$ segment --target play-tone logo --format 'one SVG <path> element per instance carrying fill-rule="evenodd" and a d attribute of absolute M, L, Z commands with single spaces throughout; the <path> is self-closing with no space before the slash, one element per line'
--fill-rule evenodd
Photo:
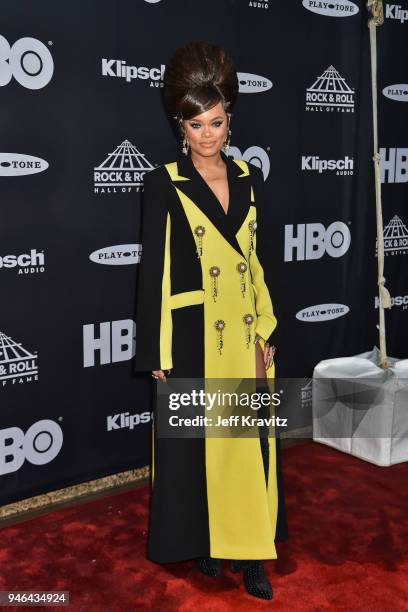
<path fill-rule="evenodd" d="M 266 180 L 269 174 L 270 168 L 270 160 L 268 155 L 265 150 L 260 147 L 256 146 L 252 146 L 248 148 L 243 152 L 236 146 L 230 146 L 228 155 L 235 159 L 241 159 L 245 161 L 253 164 L 258 167 L 262 170 L 264 176 L 264 180 Z"/>
<path fill-rule="evenodd" d="M 403 9 L 401 5 L 387 4 L 385 6 L 385 17 L 388 19 L 397 20 L 401 22 L 401 23 L 405 23 L 408 19 L 408 9 Z"/>
<path fill-rule="evenodd" d="M 347 156 L 343 159 L 335 160 L 326 160 L 314 155 L 307 156 L 302 156 L 301 163 L 301 171 L 313 171 L 321 174 L 330 171 L 337 175 L 353 175 L 354 162 L 353 159 Z"/>
<path fill-rule="evenodd" d="M 257 93 L 261 92 L 266 91 L 272 88 L 273 84 L 268 78 L 254 74 L 242 72 L 238 72 L 237 75 L 239 83 L 239 93 Z"/>
<path fill-rule="evenodd" d="M 41 273 L 45 271 L 45 264 L 44 251 L 39 252 L 35 249 L 31 249 L 30 254 L 26 253 L 18 254 L 20 255 L 11 254 L 0 256 L 0 270 L 8 269 L 12 269 L 18 272 L 19 275 L 26 274 Z"/>
<path fill-rule="evenodd" d="M 124 140 L 100 165 L 94 168 L 94 193 L 99 194 L 126 193 L 133 191 L 138 191 L 143 184 L 143 178 L 145 173 L 155 168 L 147 159 L 145 155 L 138 150 L 129 140 Z"/>
<path fill-rule="evenodd" d="M 102 248 L 90 254 L 89 259 L 95 263 L 107 265 L 127 265 L 139 263 L 141 258 L 142 246 L 139 244 L 122 244 L 124 245 L 119 245 Z"/>
<path fill-rule="evenodd" d="M 351 242 L 351 236 L 349 228 L 345 223 L 339 221 L 331 223 L 327 229 L 320 223 L 297 224 L 295 234 L 295 225 L 285 225 L 285 246 L 284 261 L 300 261 L 318 259 L 322 258 L 326 253 L 331 257 L 338 258 L 344 255 L 349 249 Z"/>
<path fill-rule="evenodd" d="M 321 304 L 307 307 L 296 313 L 296 318 L 301 321 L 306 322 L 315 322 L 332 320 L 343 316 L 349 312 L 349 307 L 342 304 Z"/>
<path fill-rule="evenodd" d="M 318 112 L 345 112 L 354 113 L 354 91 L 336 69 L 331 64 L 315 81 L 306 91 L 306 110 Z"/>
<path fill-rule="evenodd" d="M 11 427 L 0 430 L 0 475 L 8 474 L 18 471 L 22 466 L 26 460 L 30 463 L 37 466 L 46 465 L 56 458 L 62 448 L 63 442 L 63 433 L 61 428 L 56 422 L 49 419 L 43 419 L 30 426 L 26 433 L 18 427 Z"/>
<path fill-rule="evenodd" d="M 381 183 L 404 183 L 408 182 L 408 147 L 393 147 L 389 148 L 379 148 L 380 162 L 380 167 Z"/>
<path fill-rule="evenodd" d="M 42 172 L 46 170 L 49 166 L 48 162 L 40 158 L 28 155 L 16 153 L 0 153 L 0 176 L 15 176 L 28 175 Z"/>
<path fill-rule="evenodd" d="M 408 254 L 408 228 L 397 215 L 394 215 L 388 224 L 383 228 L 384 252 L 386 256 L 404 255 Z M 378 256 L 378 241 L 376 240 L 375 256 Z"/>
<path fill-rule="evenodd" d="M 382 91 L 383 95 L 389 99 L 397 101 L 408 102 L 408 84 L 403 84 L 387 85 Z"/>
<path fill-rule="evenodd" d="M 125 319 L 112 322 L 108 321 L 97 324 L 87 324 L 83 326 L 83 361 L 84 367 L 94 367 L 98 361 L 100 365 L 120 362 L 130 360 L 135 354 L 136 342 L 135 338 L 136 334 L 136 325 L 134 321 L 130 319 Z"/>
<path fill-rule="evenodd" d="M 53 75 L 54 68 L 54 64 L 52 56 L 48 48 L 41 42 L 35 38 L 25 37 L 18 40 L 11 46 L 4 36 L 0 36 L 0 86 L 5 86 L 14 78 L 19 84 L 26 88 L 33 90 L 41 89 L 49 83 Z"/>
<path fill-rule="evenodd" d="M 37 353 L 33 353 L 23 347 L 22 344 L 17 342 L 2 332 L 0 332 L 0 383 L 3 387 L 9 384 L 18 384 L 27 382 L 38 381 Z"/>
<path fill-rule="evenodd" d="M 302 3 L 303 7 L 310 11 L 321 15 L 333 17 L 347 17 L 355 15 L 359 12 L 359 7 L 354 3 L 348 0 L 334 0 L 330 1 L 316 0 L 303 0 Z"/>

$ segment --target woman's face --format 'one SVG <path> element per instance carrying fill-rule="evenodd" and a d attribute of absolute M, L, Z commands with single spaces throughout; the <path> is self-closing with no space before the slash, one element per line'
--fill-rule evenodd
<path fill-rule="evenodd" d="M 191 119 L 183 121 L 184 127 L 188 141 L 193 152 L 198 155 L 210 157 L 219 152 L 223 145 L 228 135 L 228 117 L 220 101 L 217 105 Z"/>

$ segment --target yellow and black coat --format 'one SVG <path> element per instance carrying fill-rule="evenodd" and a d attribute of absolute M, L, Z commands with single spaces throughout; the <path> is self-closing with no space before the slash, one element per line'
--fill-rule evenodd
<path fill-rule="evenodd" d="M 264 267 L 267 246 L 262 209 L 265 204 L 262 170 L 252 164 L 231 158 L 220 152 L 226 165 L 229 190 L 229 206 L 227 214 L 212 190 L 194 166 L 190 154 L 157 168 L 144 176 L 144 210 L 142 226 L 142 253 L 138 283 L 135 371 L 171 370 L 171 378 L 256 378 L 255 333 L 261 337 L 260 344 L 272 340 L 277 323 L 269 290 L 264 278 Z M 158 438 L 153 424 L 152 495 L 147 558 L 157 562 L 181 561 L 202 556 L 235 559 L 276 559 L 275 540 L 286 539 L 286 524 L 277 438 L 269 437 L 268 477 L 266 481 L 259 438 Z M 275 364 L 267 372 L 268 378 L 275 378 Z"/>

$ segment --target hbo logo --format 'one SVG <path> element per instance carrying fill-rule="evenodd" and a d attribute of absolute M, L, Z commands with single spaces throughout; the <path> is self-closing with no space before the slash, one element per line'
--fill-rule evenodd
<path fill-rule="evenodd" d="M 59 425 L 51 420 L 45 419 L 35 423 L 24 433 L 19 427 L 11 427 L 6 429 L 0 430 L 0 475 L 14 472 L 20 469 L 26 459 L 34 465 L 43 465 L 52 461 L 58 454 L 61 449 L 63 441 L 63 434 Z"/>
<path fill-rule="evenodd" d="M 339 221 L 331 223 L 326 229 L 322 223 L 297 224 L 296 231 L 293 225 L 285 225 L 285 250 L 284 261 L 291 261 L 295 260 L 299 261 L 316 259 L 320 259 L 326 253 L 333 258 L 337 258 L 343 255 L 348 251 L 351 241 L 351 236 L 349 228 L 345 223 Z"/>
<path fill-rule="evenodd" d="M 129 360 L 135 355 L 136 345 L 135 334 L 136 336 L 136 325 L 134 321 L 130 319 L 124 319 L 111 322 L 104 322 L 100 323 L 98 332 L 95 324 L 87 324 L 83 326 L 83 337 L 84 367 L 92 367 L 96 365 L 97 359 L 102 364 L 114 363 Z"/>
<path fill-rule="evenodd" d="M 36 39 L 28 37 L 21 38 L 14 43 L 12 47 L 4 37 L 0 35 L 0 86 L 5 86 L 10 82 L 13 76 L 22 86 L 33 90 L 40 89 L 47 85 L 52 77 L 54 69 L 53 59 L 49 50 L 44 44 Z"/>

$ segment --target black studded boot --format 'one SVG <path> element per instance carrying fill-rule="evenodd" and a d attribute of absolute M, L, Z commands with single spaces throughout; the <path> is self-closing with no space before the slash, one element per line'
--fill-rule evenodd
<path fill-rule="evenodd" d="M 201 572 L 208 576 L 218 576 L 221 574 L 222 562 L 223 560 L 209 557 L 201 557 L 196 560 L 197 566 Z"/>
<path fill-rule="evenodd" d="M 273 593 L 272 586 L 267 577 L 264 570 L 264 565 L 262 560 L 251 560 L 243 567 L 244 575 L 244 584 L 248 593 L 256 597 L 271 600 L 273 597 Z"/>
<path fill-rule="evenodd" d="M 232 572 L 237 572 L 243 569 L 243 575 L 244 585 L 247 592 L 252 595 L 259 598 L 271 600 L 273 597 L 273 591 L 272 586 L 267 577 L 264 570 L 263 560 L 250 560 L 246 561 L 240 560 L 232 560 L 231 565 Z"/>

